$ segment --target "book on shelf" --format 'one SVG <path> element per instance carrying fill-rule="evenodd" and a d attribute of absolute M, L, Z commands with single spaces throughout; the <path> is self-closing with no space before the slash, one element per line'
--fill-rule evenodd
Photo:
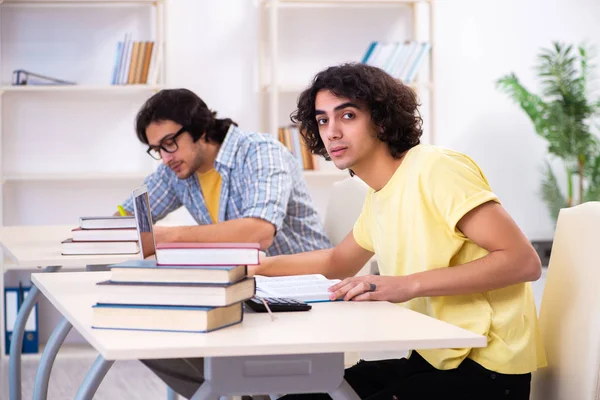
<path fill-rule="evenodd" d="M 84 216 L 79 218 L 79 227 L 83 229 L 118 229 L 129 228 L 136 229 L 136 224 L 134 216 Z"/>
<path fill-rule="evenodd" d="M 240 323 L 243 319 L 243 304 L 239 302 L 225 307 L 218 307 L 151 305 L 101 304 L 93 305 L 92 328 L 97 329 L 138 330 L 203 333 L 212 331 Z"/>
<path fill-rule="evenodd" d="M 74 241 L 71 237 L 61 242 L 61 253 L 64 255 L 80 255 L 103 254 L 136 254 L 140 252 L 138 241 Z"/>
<path fill-rule="evenodd" d="M 255 282 L 254 278 L 247 277 L 237 282 L 224 284 L 198 283 L 140 282 L 121 282 L 105 281 L 97 283 L 97 303 L 120 304 L 186 306 L 205 306 L 218 307 L 227 306 L 253 297 L 255 293 Z"/>
<path fill-rule="evenodd" d="M 255 276 L 256 284 L 256 293 L 257 297 L 275 297 L 294 298 L 306 302 L 319 302 L 330 301 L 328 288 L 341 281 L 338 279 L 328 279 L 324 276 L 320 274 L 310 274 L 306 275 L 297 275 L 273 277 Z"/>
<path fill-rule="evenodd" d="M 312 154 L 301 135 L 298 125 L 289 125 L 291 126 L 280 127 L 278 130 L 278 139 L 294 156 L 303 170 L 318 170 L 318 157 Z"/>
<path fill-rule="evenodd" d="M 157 243 L 156 248 L 156 258 L 158 261 L 158 265 L 178 265 L 182 266 L 189 265 L 257 265 L 259 262 L 259 250 L 260 248 L 258 243 L 239 243 L 223 242 L 219 243 L 175 242 L 169 243 Z"/>
<path fill-rule="evenodd" d="M 427 55 L 431 49 L 431 44 L 427 42 L 408 41 L 402 42 L 392 42 L 372 41 L 363 56 L 361 62 L 369 65 L 376 66 L 383 69 L 391 75 L 406 84 L 410 84 L 415 78 Z"/>
<path fill-rule="evenodd" d="M 225 284 L 238 282 L 247 276 L 247 265 L 241 265 L 229 266 L 195 265 L 181 266 L 177 265 L 171 266 L 166 266 L 158 265 L 155 260 L 140 260 L 131 260 L 109 266 L 111 274 L 110 279 L 113 282 L 145 282 L 158 283 L 162 282 L 167 283 L 220 283 Z"/>
<path fill-rule="evenodd" d="M 96 229 L 85 229 L 78 227 L 71 230 L 73 241 L 133 241 L 138 240 L 137 230 L 134 228 L 120 228 L 112 229 L 108 228 Z"/>
<path fill-rule="evenodd" d="M 159 48 L 155 41 L 133 41 L 130 33 L 126 33 L 123 40 L 117 43 L 111 83 L 114 85 L 137 84 L 157 84 L 157 72 L 153 71 L 158 67 L 159 61 Z"/>

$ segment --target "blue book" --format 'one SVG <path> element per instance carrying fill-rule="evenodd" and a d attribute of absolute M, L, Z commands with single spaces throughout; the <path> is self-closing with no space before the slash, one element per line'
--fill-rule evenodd
<path fill-rule="evenodd" d="M 229 284 L 240 281 L 246 277 L 247 273 L 247 265 L 227 266 L 189 265 L 157 265 L 156 260 L 139 260 L 129 260 L 121 263 L 110 265 L 111 275 L 110 281 L 115 282 L 136 282 L 159 283 L 196 283 Z"/>
<path fill-rule="evenodd" d="M 138 305 L 98 303 L 93 308 L 92 328 L 101 329 L 156 331 L 205 333 L 243 322 L 243 304 L 239 302 L 226 307 L 217 307 L 150 305 Z"/>

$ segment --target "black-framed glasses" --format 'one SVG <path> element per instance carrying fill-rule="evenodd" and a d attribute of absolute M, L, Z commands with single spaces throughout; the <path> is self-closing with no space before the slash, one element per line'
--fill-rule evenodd
<path fill-rule="evenodd" d="M 157 160 L 161 160 L 161 149 L 167 153 L 175 153 L 178 149 L 177 138 L 186 131 L 186 127 L 182 127 L 180 130 L 173 134 L 168 135 L 163 138 L 157 146 L 151 146 L 147 149 L 147 153 L 153 158 Z"/>

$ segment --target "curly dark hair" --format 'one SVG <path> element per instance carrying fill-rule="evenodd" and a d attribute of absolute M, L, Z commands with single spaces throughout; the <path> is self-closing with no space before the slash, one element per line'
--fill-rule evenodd
<path fill-rule="evenodd" d="M 202 99 L 188 89 L 166 89 L 160 91 L 148 99 L 137 114 L 135 126 L 137 137 L 143 144 L 148 144 L 146 130 L 150 123 L 169 120 L 184 126 L 195 142 L 205 134 L 205 140 L 217 143 L 223 142 L 231 124 L 238 125 L 229 118 L 221 119 L 216 118 L 216 112 L 210 110 Z"/>
<path fill-rule="evenodd" d="M 362 101 L 366 103 L 371 113 L 372 120 L 378 127 L 382 128 L 382 132 L 378 134 L 378 139 L 388 144 L 391 155 L 397 159 L 407 150 L 419 144 L 422 133 L 422 119 L 418 110 L 419 103 L 414 91 L 379 68 L 359 63 L 348 63 L 330 67 L 318 73 L 314 78 L 311 85 L 300 94 L 297 103 L 297 109 L 291 115 L 292 122 L 300 124 L 300 131 L 309 149 L 315 154 L 321 155 L 329 159 L 325 146 L 320 136 L 315 113 L 315 102 L 318 91 L 327 90 L 339 97 L 347 98 L 353 101 Z"/>

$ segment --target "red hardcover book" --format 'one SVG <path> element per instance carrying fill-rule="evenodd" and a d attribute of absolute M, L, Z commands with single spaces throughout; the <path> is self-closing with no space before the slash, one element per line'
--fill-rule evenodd
<path fill-rule="evenodd" d="M 170 243 L 158 243 L 156 246 L 156 256 L 158 265 L 257 265 L 259 262 L 259 252 L 260 248 L 258 243 L 234 243 L 230 242 L 214 243 L 180 242 L 174 242 Z"/>

